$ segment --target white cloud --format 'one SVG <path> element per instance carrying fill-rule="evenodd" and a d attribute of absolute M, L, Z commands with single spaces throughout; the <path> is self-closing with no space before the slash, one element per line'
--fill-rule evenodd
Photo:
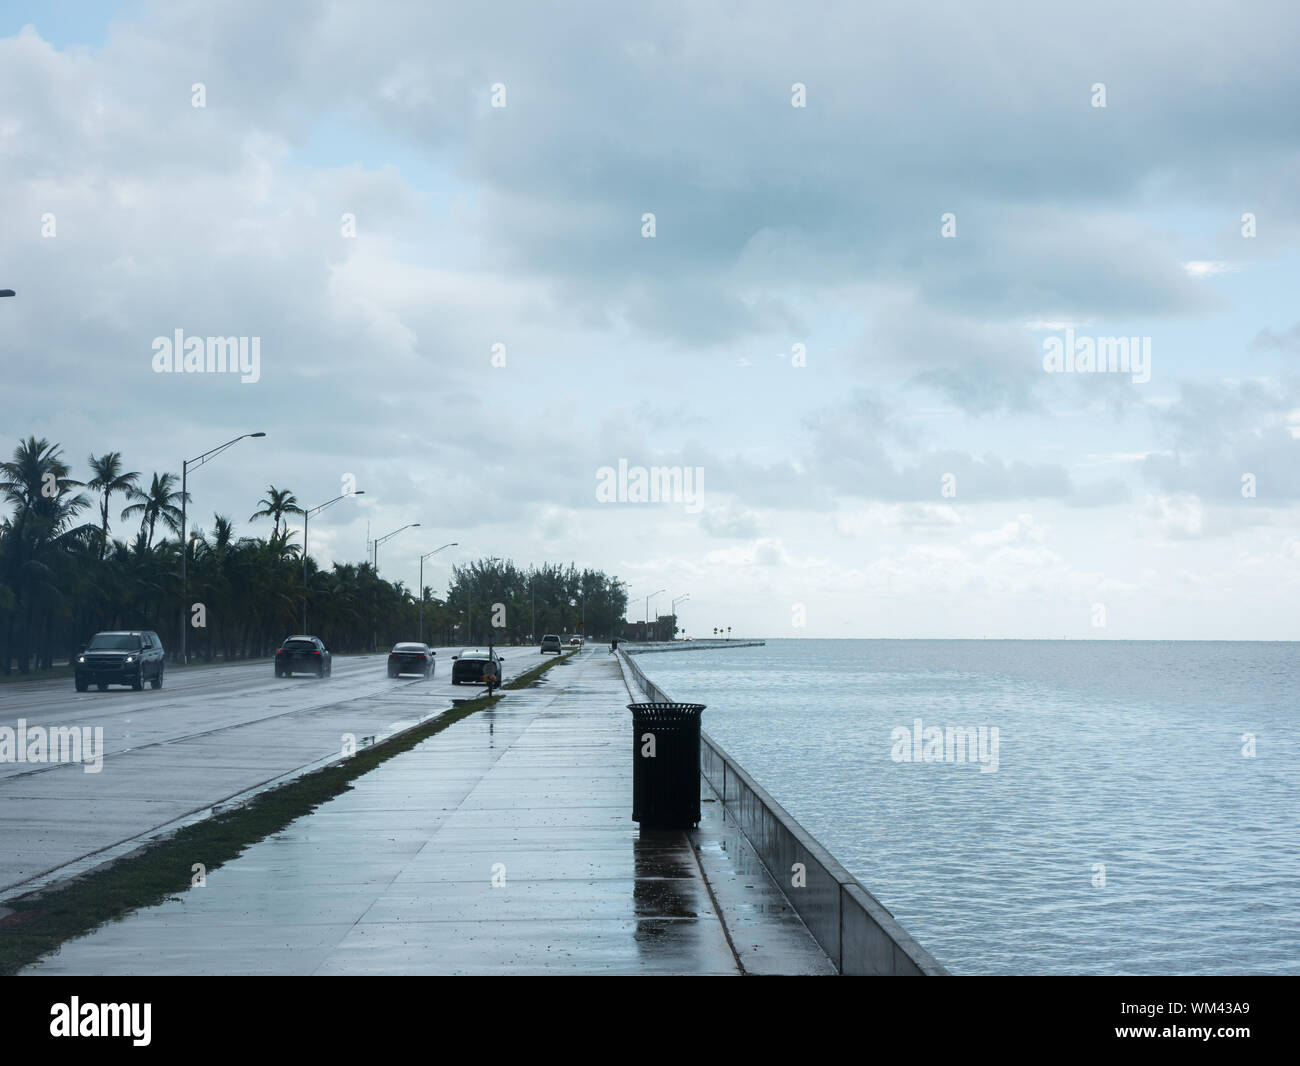
<path fill-rule="evenodd" d="M 1014 544 L 1031 543 L 1040 543 L 1046 540 L 1051 528 L 1038 523 L 1031 514 L 1021 514 L 1014 520 L 1005 524 L 999 529 L 971 535 L 970 542 L 974 547 L 1000 547 Z"/>
<path fill-rule="evenodd" d="M 1239 272 L 1241 268 L 1239 264 L 1222 261 L 1189 261 L 1182 264 L 1184 270 L 1192 278 L 1207 278 L 1229 273 Z"/>

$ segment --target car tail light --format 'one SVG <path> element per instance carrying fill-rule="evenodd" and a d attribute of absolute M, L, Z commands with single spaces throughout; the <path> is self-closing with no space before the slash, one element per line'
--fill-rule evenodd
<path fill-rule="evenodd" d="M 312 652 L 314 656 L 319 657 L 321 653 L 320 653 L 319 649 Z"/>

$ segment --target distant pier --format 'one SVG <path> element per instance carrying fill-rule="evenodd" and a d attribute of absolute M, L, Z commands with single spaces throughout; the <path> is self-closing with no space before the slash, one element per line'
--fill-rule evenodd
<path fill-rule="evenodd" d="M 655 652 L 701 650 L 715 650 L 748 647 L 758 647 L 765 646 L 765 640 L 719 640 L 670 641 L 652 642 L 625 642 L 620 639 L 619 646 L 629 654 L 638 654 Z"/>

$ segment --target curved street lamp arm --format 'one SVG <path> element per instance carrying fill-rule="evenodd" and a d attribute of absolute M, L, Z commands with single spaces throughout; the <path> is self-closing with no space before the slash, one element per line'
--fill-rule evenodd
<path fill-rule="evenodd" d="M 187 468 L 196 468 L 202 465 L 207 461 L 239 441 L 246 438 L 259 438 L 267 436 L 264 432 L 255 432 L 253 433 L 245 433 L 210 450 L 193 459 L 185 460 L 183 466 Z"/>
<path fill-rule="evenodd" d="M 308 509 L 305 513 L 305 517 L 309 517 L 314 516 L 333 504 L 343 499 L 366 494 L 364 490 L 356 490 L 350 493 L 346 493 L 324 503 Z"/>

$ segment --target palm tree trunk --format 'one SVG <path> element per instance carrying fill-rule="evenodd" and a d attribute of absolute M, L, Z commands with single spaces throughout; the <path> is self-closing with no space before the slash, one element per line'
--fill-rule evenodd
<path fill-rule="evenodd" d="M 108 539 L 109 521 L 109 499 L 110 493 L 105 491 L 101 512 L 102 519 L 101 532 L 101 540 L 99 548 L 99 560 L 102 562 L 106 555 Z"/>

